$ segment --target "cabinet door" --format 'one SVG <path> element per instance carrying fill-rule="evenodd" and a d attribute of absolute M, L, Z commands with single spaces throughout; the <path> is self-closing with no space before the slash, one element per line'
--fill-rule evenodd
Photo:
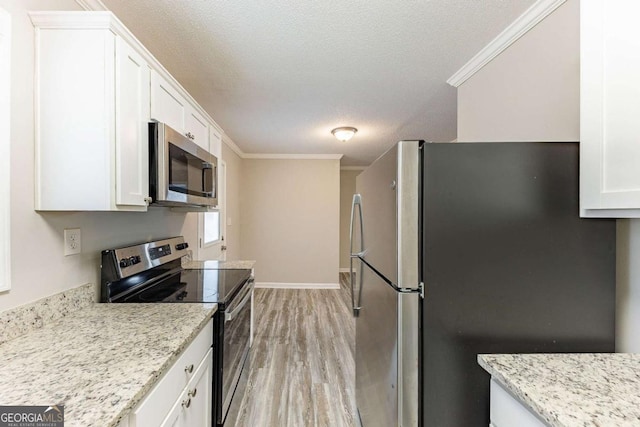
<path fill-rule="evenodd" d="M 187 102 L 174 88 L 159 75 L 156 71 L 152 70 L 151 73 L 151 118 L 168 125 L 177 131 L 183 134 L 185 133 L 185 121 L 187 114 Z"/>
<path fill-rule="evenodd" d="M 209 125 L 209 138 L 210 152 L 219 159 L 221 159 L 222 143 L 222 139 L 221 132 L 216 129 L 213 125 Z"/>
<path fill-rule="evenodd" d="M 187 426 L 211 426 L 212 398 L 212 350 L 210 350 L 200 366 L 199 370 L 194 377 L 191 383 L 187 388 L 189 393 L 191 393 L 191 406 L 186 410 L 185 418 Z"/>
<path fill-rule="evenodd" d="M 148 178 L 148 125 L 150 118 L 150 68 L 141 56 L 121 38 L 117 36 L 116 45 L 116 129 L 115 147 L 116 155 L 115 161 L 116 173 L 116 205 L 123 205 L 146 206 L 149 188 Z"/>
<path fill-rule="evenodd" d="M 637 17 L 640 13 L 640 3 L 636 0 L 622 0 L 616 1 L 593 0 L 581 3 L 581 119 L 581 208 L 586 215 L 591 216 L 584 210 L 617 209 L 640 209 L 640 121 L 637 116 L 640 111 L 640 57 L 632 53 L 640 51 L 640 27 L 637 23 Z M 633 213 L 615 212 L 608 216 L 638 216 L 640 210 Z"/>
<path fill-rule="evenodd" d="M 211 425 L 212 393 L 212 350 L 210 349 L 195 372 L 194 376 L 172 408 L 170 412 L 161 425 L 163 427 L 207 427 Z"/>
<path fill-rule="evenodd" d="M 490 383 L 490 400 L 491 426 L 498 427 L 507 427 L 511 426 L 526 427 L 545 427 L 546 425 L 543 421 L 520 401 L 502 387 L 496 380 L 492 379 Z"/>
<path fill-rule="evenodd" d="M 209 142 L 208 123 L 201 114 L 197 112 L 193 106 L 187 105 L 186 111 L 187 111 L 185 127 L 185 134 L 197 144 L 208 152 L 210 151 Z"/>

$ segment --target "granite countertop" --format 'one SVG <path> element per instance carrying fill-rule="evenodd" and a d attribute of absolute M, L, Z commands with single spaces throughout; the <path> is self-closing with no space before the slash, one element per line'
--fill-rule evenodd
<path fill-rule="evenodd" d="M 478 360 L 480 365 L 491 374 L 494 378 L 551 426 L 572 427 L 640 426 L 640 354 L 603 353 L 601 354 L 545 354 L 479 355 Z"/>
<path fill-rule="evenodd" d="M 251 269 L 255 266 L 255 261 L 251 260 L 222 261 L 215 260 L 198 261 L 186 261 L 182 263 L 182 267 L 186 269 Z"/>
<path fill-rule="evenodd" d="M 44 405 L 61 404 L 65 406 L 65 426 L 114 426 L 144 397 L 207 323 L 217 308 L 217 304 L 93 304 L 59 321 L 6 342 L 0 345 L 0 405 Z"/>

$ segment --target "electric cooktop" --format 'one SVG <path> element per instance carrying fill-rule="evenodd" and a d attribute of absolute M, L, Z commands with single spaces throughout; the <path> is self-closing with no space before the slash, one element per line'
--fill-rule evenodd
<path fill-rule="evenodd" d="M 217 303 L 222 310 L 251 278 L 251 269 L 182 269 L 181 259 L 188 254 L 188 245 L 182 237 L 172 238 L 115 249 L 102 251 L 101 279 L 101 302 L 176 303 L 187 303 L 194 302 Z"/>

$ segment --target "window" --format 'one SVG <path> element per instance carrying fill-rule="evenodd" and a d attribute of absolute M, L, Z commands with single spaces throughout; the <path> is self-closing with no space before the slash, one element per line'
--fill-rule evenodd
<path fill-rule="evenodd" d="M 216 242 L 220 240 L 220 212 L 208 212 L 204 214 L 204 245 Z"/>

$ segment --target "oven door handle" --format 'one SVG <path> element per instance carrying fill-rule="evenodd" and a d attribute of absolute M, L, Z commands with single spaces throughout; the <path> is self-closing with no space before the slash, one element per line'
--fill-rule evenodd
<path fill-rule="evenodd" d="M 225 313 L 225 322 L 232 321 L 243 308 L 251 298 L 253 289 L 255 285 L 253 280 L 249 280 L 248 290 L 245 296 L 235 308 L 231 311 Z"/>

